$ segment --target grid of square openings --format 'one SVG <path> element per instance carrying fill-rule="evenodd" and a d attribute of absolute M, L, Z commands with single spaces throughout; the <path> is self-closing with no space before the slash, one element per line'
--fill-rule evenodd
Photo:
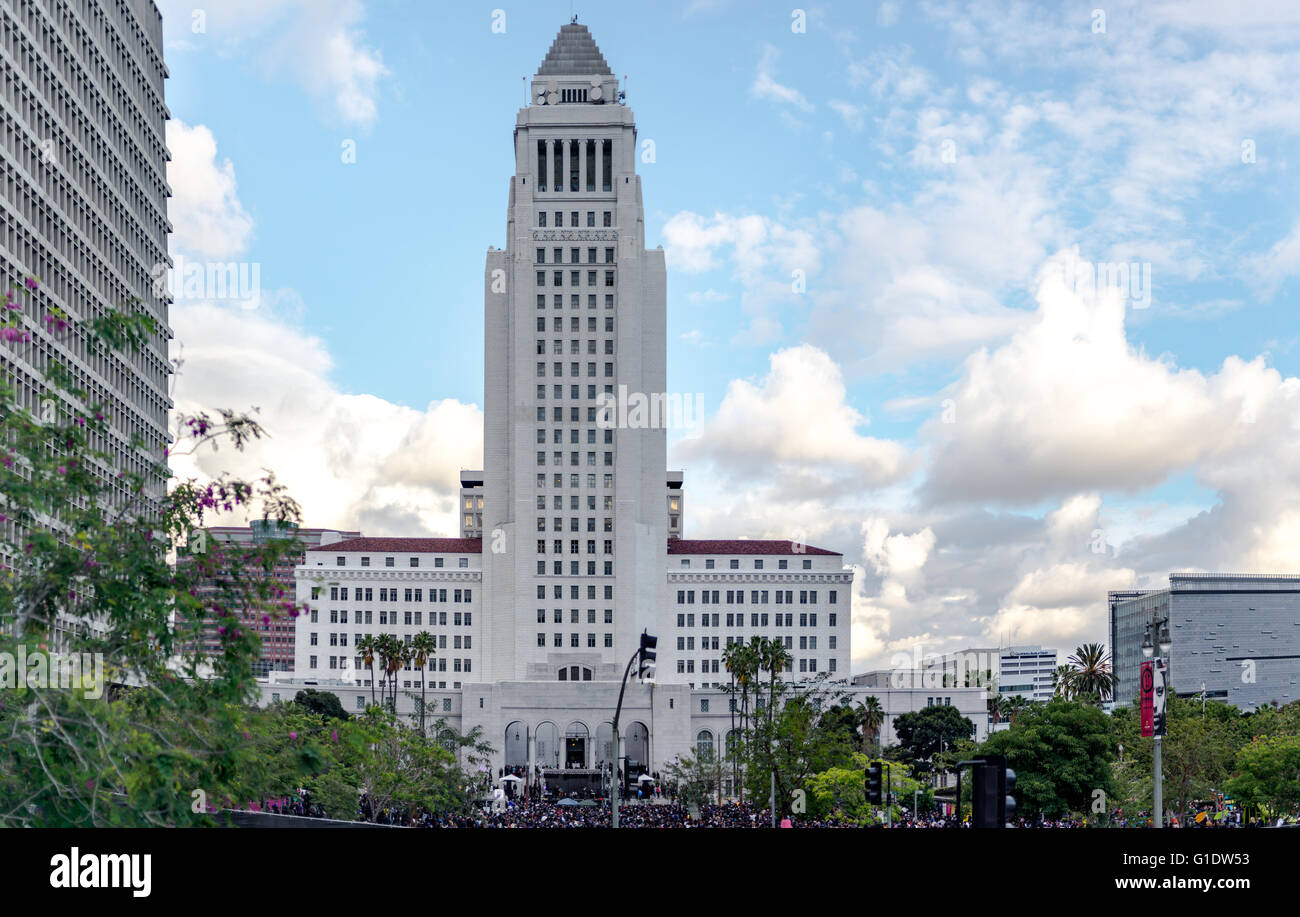
<path fill-rule="evenodd" d="M 616 249 L 612 244 L 583 242 L 536 247 L 536 373 L 538 380 L 536 394 L 537 574 L 542 575 L 613 575 L 613 501 L 614 431 L 597 426 L 598 397 L 615 392 Z M 538 227 L 596 227 L 598 211 L 539 211 Z M 612 225 L 612 211 L 601 211 L 598 216 L 604 228 Z"/>

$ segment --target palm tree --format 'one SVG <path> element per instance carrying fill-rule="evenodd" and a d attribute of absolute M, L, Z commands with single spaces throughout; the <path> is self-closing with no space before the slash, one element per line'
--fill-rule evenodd
<path fill-rule="evenodd" d="M 1058 665 L 1053 675 L 1054 694 L 1058 697 L 1068 700 L 1072 697 L 1074 690 L 1073 682 L 1074 678 L 1074 670 L 1068 665 Z"/>
<path fill-rule="evenodd" d="M 420 735 L 424 736 L 425 706 L 425 670 L 430 658 L 436 650 L 435 639 L 432 634 L 426 631 L 421 631 L 414 636 L 410 644 L 413 662 L 420 672 L 420 706 L 419 727 Z"/>
<path fill-rule="evenodd" d="M 389 704 L 389 694 L 392 698 L 390 709 L 395 709 L 396 697 L 396 673 L 402 666 L 401 656 L 404 645 L 391 634 L 382 634 L 378 641 L 378 649 L 380 657 L 381 667 L 385 675 L 385 702 Z"/>
<path fill-rule="evenodd" d="M 356 643 L 356 648 L 361 657 L 364 664 L 369 668 L 371 675 L 372 705 L 376 704 L 375 695 L 375 676 L 374 667 L 378 642 L 372 634 L 365 634 Z"/>
<path fill-rule="evenodd" d="M 399 681 L 398 676 L 405 666 L 409 665 L 413 658 L 413 652 L 408 642 L 394 638 L 395 652 L 391 660 L 392 666 L 391 690 L 392 698 L 392 708 L 395 713 Z"/>
<path fill-rule="evenodd" d="M 1067 659 L 1071 672 L 1070 680 L 1074 696 L 1092 698 L 1098 704 L 1111 698 L 1118 678 L 1113 671 L 1110 656 L 1101 644 L 1091 643 L 1077 647 L 1075 653 Z"/>
<path fill-rule="evenodd" d="M 774 720 L 776 682 L 778 673 L 791 667 L 792 657 L 780 638 L 761 638 L 758 647 L 758 658 L 760 668 L 766 670 L 770 673 L 768 708 L 768 720 L 769 730 Z"/>
<path fill-rule="evenodd" d="M 860 714 L 862 719 L 864 746 L 867 742 L 869 737 L 872 744 L 878 743 L 881 728 L 884 721 L 884 713 L 879 699 L 874 696 L 867 696 L 863 701 L 860 707 Z"/>
<path fill-rule="evenodd" d="M 763 662 L 763 638 L 753 636 L 742 652 L 746 675 L 746 680 L 753 692 L 753 704 L 745 713 L 745 719 L 752 733 L 753 730 L 752 719 L 759 713 L 758 706 L 761 699 L 761 685 L 759 679 Z"/>
<path fill-rule="evenodd" d="M 730 677 L 730 684 L 727 690 L 729 697 L 729 710 L 731 722 L 731 727 L 726 744 L 726 752 L 731 761 L 733 774 L 733 790 L 740 785 L 739 774 L 739 765 L 735 740 L 736 736 L 736 666 L 738 657 L 737 648 L 740 644 L 728 643 L 722 655 L 724 666 Z M 743 802 L 743 787 L 740 787 L 740 797 Z"/>
<path fill-rule="evenodd" d="M 1017 694 L 1000 698 L 1003 713 L 1006 717 L 1009 723 L 1014 724 L 1018 716 L 1030 708 L 1031 702 L 1022 695 Z"/>

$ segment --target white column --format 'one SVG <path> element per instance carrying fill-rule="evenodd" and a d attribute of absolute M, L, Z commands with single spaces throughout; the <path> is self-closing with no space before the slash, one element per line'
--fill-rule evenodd
<path fill-rule="evenodd" d="M 568 140 L 562 140 L 562 190 L 569 191 L 569 177 L 571 165 L 571 142 Z"/>
<path fill-rule="evenodd" d="M 587 146 L 589 141 L 584 139 L 579 141 L 579 191 L 585 191 L 587 182 Z"/>
<path fill-rule="evenodd" d="M 551 164 L 551 141 L 543 141 L 544 149 L 541 165 L 543 172 L 539 184 L 542 189 L 550 188 L 552 183 L 553 171 Z"/>
<path fill-rule="evenodd" d="M 594 167 L 595 173 L 594 190 L 598 193 L 602 191 L 603 185 L 602 181 L 603 163 L 603 140 L 595 140 L 595 147 Z"/>

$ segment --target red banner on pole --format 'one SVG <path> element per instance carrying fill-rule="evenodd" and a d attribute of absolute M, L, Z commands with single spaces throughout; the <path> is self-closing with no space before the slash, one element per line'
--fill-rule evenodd
<path fill-rule="evenodd" d="M 1154 692 L 1155 684 L 1154 661 L 1149 660 L 1141 662 L 1140 683 L 1140 711 L 1141 733 L 1142 737 L 1150 737 L 1154 735 Z"/>

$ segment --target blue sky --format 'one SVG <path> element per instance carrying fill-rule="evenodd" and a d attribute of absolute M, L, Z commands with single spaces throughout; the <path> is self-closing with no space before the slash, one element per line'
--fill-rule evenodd
<path fill-rule="evenodd" d="M 705 424 L 673 435 L 669 464 L 688 468 L 688 535 L 811 538 L 858 564 L 854 656 L 879 661 L 917 641 L 937 650 L 998 638 L 1063 645 L 1104 637 L 1104 590 L 1158 582 L 1173 568 L 1295 571 L 1300 562 L 1300 494 L 1290 468 L 1296 437 L 1300 220 L 1293 156 L 1300 115 L 1295 93 L 1300 15 L 1286 2 L 1228 11 L 1215 2 L 1097 4 L 976 2 L 779 4 L 700 0 L 671 4 L 583 3 L 573 7 L 620 78 L 652 156 L 642 156 L 648 244 L 668 250 L 669 387 L 704 396 Z M 262 296 L 256 304 L 181 300 L 172 314 L 183 362 L 176 401 L 186 411 L 244 399 L 261 407 L 275 442 L 248 459 L 274 468 L 304 501 L 309 522 L 400 534 L 451 531 L 456 470 L 481 462 L 482 270 L 486 247 L 503 245 L 514 113 L 570 5 L 338 0 L 230 0 L 196 20 L 192 5 L 164 2 L 176 256 L 259 264 Z M 1149 300 L 1080 288 L 1100 262 L 1149 270 Z"/>

